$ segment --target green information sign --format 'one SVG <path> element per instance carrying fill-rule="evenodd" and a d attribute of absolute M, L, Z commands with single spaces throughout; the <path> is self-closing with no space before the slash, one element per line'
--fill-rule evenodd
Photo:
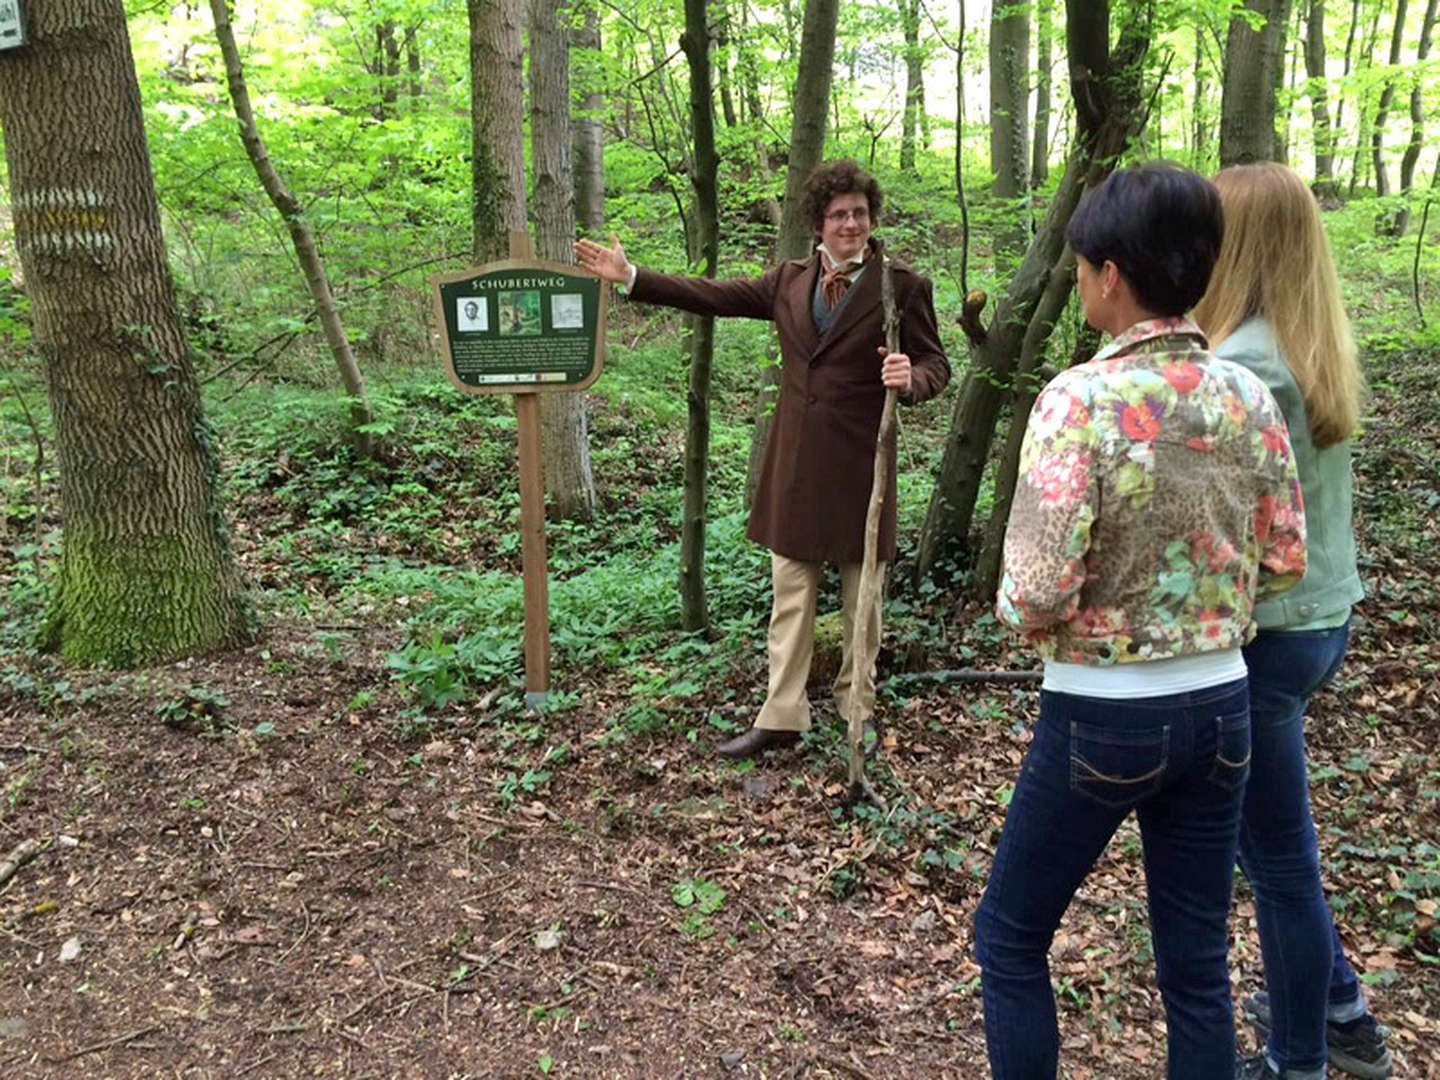
<path fill-rule="evenodd" d="M 543 261 L 509 259 L 434 279 L 437 323 L 441 330 L 447 371 L 456 388 L 469 393 L 522 393 L 581 390 L 593 383 L 602 371 L 608 294 L 599 278 L 574 266 Z"/>

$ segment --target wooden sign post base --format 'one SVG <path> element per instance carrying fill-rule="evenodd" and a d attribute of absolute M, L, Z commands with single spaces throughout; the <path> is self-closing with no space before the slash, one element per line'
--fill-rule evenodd
<path fill-rule="evenodd" d="M 521 502 L 522 563 L 525 618 L 524 648 L 526 675 L 525 707 L 532 711 L 542 711 L 547 704 L 550 678 L 550 652 L 547 550 L 545 531 L 543 463 L 541 453 L 541 427 L 539 395 L 535 393 L 517 393 L 514 397 L 517 418 L 519 483 Z M 528 232 L 512 231 L 509 243 L 511 259 L 529 259 L 533 257 L 532 242 Z"/>

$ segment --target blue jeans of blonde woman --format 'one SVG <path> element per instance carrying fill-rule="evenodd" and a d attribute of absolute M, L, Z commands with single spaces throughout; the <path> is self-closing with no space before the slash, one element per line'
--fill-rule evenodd
<path fill-rule="evenodd" d="M 1345 958 L 1321 885 L 1315 829 L 1309 804 L 1303 714 L 1309 699 L 1341 666 L 1349 639 L 1347 626 L 1324 630 L 1260 633 L 1244 650 L 1251 696 L 1252 764 L 1243 807 L 1239 860 L 1253 887 L 1272 1023 L 1265 1052 L 1282 1071 L 1322 1070 L 1326 1061 L 1325 1030 L 1327 1007 L 1362 1009 L 1358 979 Z"/>
<path fill-rule="evenodd" d="M 1053 935 L 1074 894 L 1123 820 L 1134 810 L 1141 830 L 1153 946 L 1169 1034 L 1169 1080 L 1229 1080 L 1235 1068 L 1234 1024 L 1227 968 L 1227 924 L 1243 794 L 1249 769 L 1250 726 L 1246 682 L 1241 680 L 1186 693 L 1132 700 L 1109 700 L 1042 691 L 1040 718 L 1013 793 L 987 887 L 976 916 L 976 953 L 981 966 L 987 1048 L 995 1080 L 1052 1080 L 1058 1068 L 1058 1030 L 1047 956 Z"/>

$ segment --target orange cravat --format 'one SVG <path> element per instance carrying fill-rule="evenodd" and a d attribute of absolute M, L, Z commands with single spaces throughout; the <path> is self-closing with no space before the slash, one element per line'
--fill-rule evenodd
<path fill-rule="evenodd" d="M 824 302 L 829 308 L 833 309 L 839 305 L 850 285 L 848 275 L 852 270 L 852 265 L 848 264 L 832 266 L 823 271 L 821 285 Z"/>

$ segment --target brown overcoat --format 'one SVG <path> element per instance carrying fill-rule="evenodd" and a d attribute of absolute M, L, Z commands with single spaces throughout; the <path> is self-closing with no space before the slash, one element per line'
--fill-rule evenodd
<path fill-rule="evenodd" d="M 876 439 L 885 395 L 877 349 L 885 343 L 881 299 L 880 242 L 872 238 L 866 265 L 825 336 L 817 333 L 812 311 L 821 255 L 784 262 L 757 278 L 723 281 L 666 275 L 639 269 L 629 294 L 632 301 L 662 304 L 703 315 L 750 317 L 775 321 L 781 345 L 782 381 L 759 484 L 749 517 L 748 537 L 779 554 L 808 562 L 858 563 L 863 559 L 864 525 L 873 475 Z M 937 329 L 930 281 L 892 260 L 902 350 L 912 361 L 912 390 L 900 400 L 911 405 L 937 395 L 949 381 L 950 369 Z M 895 554 L 895 466 L 893 457 L 881 525 L 879 559 L 893 561 Z"/>

